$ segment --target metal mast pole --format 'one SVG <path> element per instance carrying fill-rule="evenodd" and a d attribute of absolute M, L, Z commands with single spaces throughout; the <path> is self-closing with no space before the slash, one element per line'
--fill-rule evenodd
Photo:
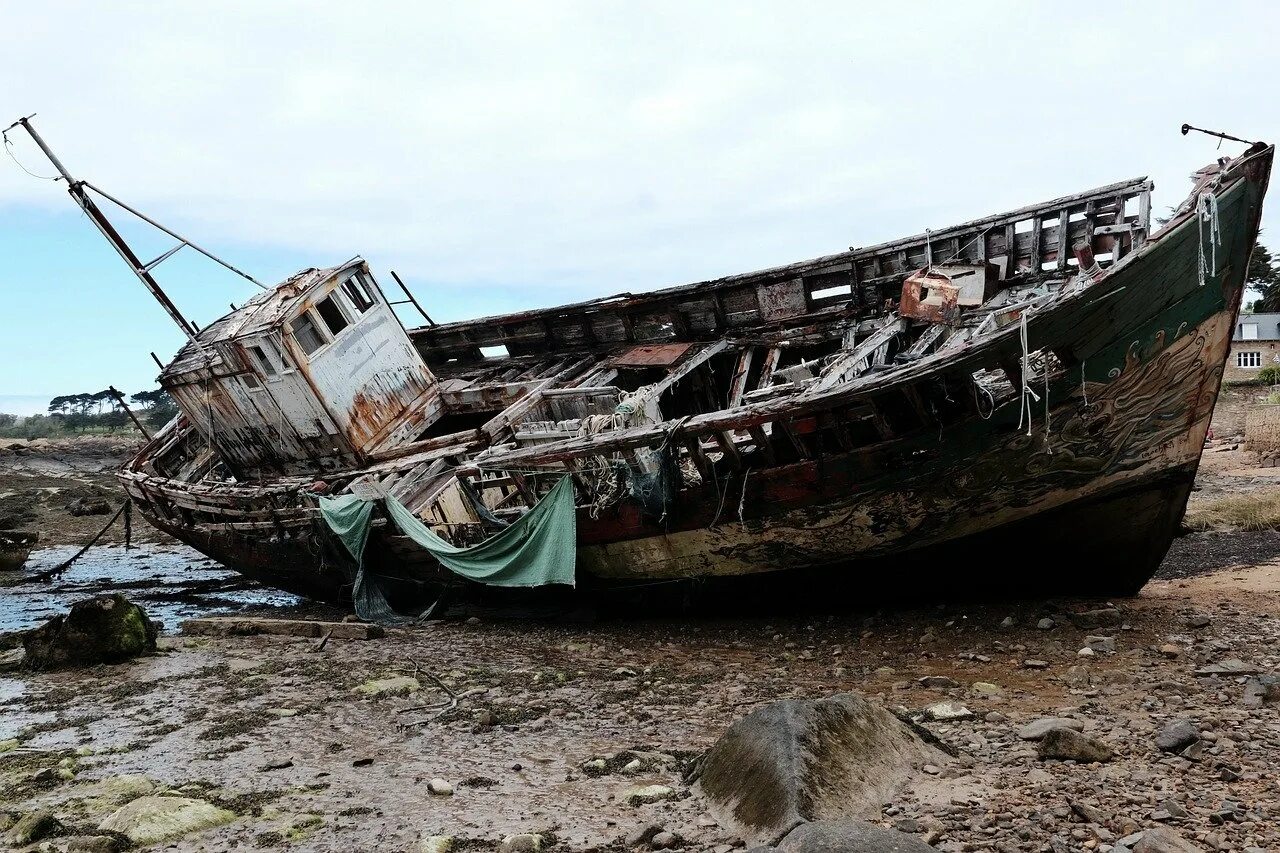
<path fill-rule="evenodd" d="M 143 284 L 200 352 L 208 354 L 196 336 L 197 330 L 179 311 L 150 273 L 148 267 L 134 253 L 123 238 L 84 190 L 85 182 L 74 179 L 31 124 L 28 116 L 15 121 L 25 129 L 66 182 L 69 193 Z"/>

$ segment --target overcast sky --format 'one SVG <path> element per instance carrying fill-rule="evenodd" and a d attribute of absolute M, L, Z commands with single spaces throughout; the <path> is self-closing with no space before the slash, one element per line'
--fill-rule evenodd
<path fill-rule="evenodd" d="M 1121 179 L 1148 174 L 1157 182 L 1156 211 L 1182 200 L 1190 171 L 1219 155 L 1214 139 L 1177 133 L 1183 121 L 1258 139 L 1280 139 L 1280 53 L 1275 47 L 1280 3 L 1121 3 L 1076 8 L 1047 3 L 379 3 L 286 2 L 22 3 L 0 0 L 0 127 L 28 112 L 75 176 L 91 180 L 268 281 L 363 254 L 386 284 L 397 269 L 439 321 L 703 279 L 878 242 Z M 36 408 L 55 393 L 153 387 L 152 350 L 164 360 L 182 337 L 68 199 L 61 185 L 32 178 L 6 157 L 0 161 L 0 411 Z M 182 255 L 157 271 L 178 305 L 201 326 L 253 292 L 250 284 Z M 53 173 L 21 131 L 10 132 L 14 153 L 33 173 Z M 157 255 L 168 243 L 140 235 L 140 255 Z"/>

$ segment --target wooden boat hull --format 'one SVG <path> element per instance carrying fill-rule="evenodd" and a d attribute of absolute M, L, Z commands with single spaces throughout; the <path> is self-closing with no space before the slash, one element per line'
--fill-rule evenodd
<path fill-rule="evenodd" d="M 823 589 L 837 595 L 895 583 L 1027 591 L 1132 594 L 1154 573 L 1178 531 L 1214 407 L 1260 216 L 1270 163 L 1269 149 L 1245 179 L 1234 182 L 1217 199 L 1221 245 L 1207 245 L 1203 223 L 1193 216 L 1153 237 L 1145 248 L 1101 280 L 1027 315 L 1025 333 L 1029 349 L 1054 353 L 1065 366 L 1048 384 L 986 410 L 977 398 L 968 416 L 946 421 L 919 404 L 921 387 L 956 376 L 1010 362 L 1022 330 L 1013 327 L 979 345 L 967 345 L 922 369 L 891 371 L 859 390 L 835 393 L 790 416 L 784 403 L 752 410 L 751 419 L 725 412 L 725 423 L 742 428 L 789 419 L 788 435 L 802 452 L 790 464 L 734 467 L 676 495 L 664 518 L 654 519 L 626 500 L 595 514 L 580 509 L 578 573 L 582 588 L 626 588 L 671 581 L 701 584 L 734 581 L 741 598 L 759 591 L 764 602 L 777 601 L 780 588 L 811 598 Z M 249 577 L 308 597 L 340 601 L 349 593 L 350 577 L 321 556 L 323 542 L 312 514 L 248 525 L 191 524 L 157 506 L 165 501 L 146 478 L 126 470 L 121 477 L 152 523 Z M 374 530 L 368 555 L 371 569 L 394 580 L 397 604 L 407 609 L 433 601 L 450 577 L 428 557 L 380 528 Z M 918 401 L 891 438 L 857 446 L 823 446 L 822 435 L 864 397 Z M 1212 252 L 1216 267 L 1201 280 L 1202 251 Z"/>

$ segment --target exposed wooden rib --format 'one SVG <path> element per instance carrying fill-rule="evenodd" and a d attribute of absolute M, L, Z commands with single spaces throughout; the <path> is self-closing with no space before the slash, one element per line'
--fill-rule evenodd
<path fill-rule="evenodd" d="M 812 394 L 827 390 L 841 383 L 851 373 L 855 375 L 860 372 L 881 347 L 887 345 L 892 338 L 906 329 L 906 320 L 891 313 L 880 329 L 854 348 L 839 355 L 823 372 L 816 382 L 807 389 L 805 394 Z"/>
<path fill-rule="evenodd" d="M 739 356 L 731 382 L 727 404 L 727 408 L 734 408 L 741 404 L 754 355 L 754 347 L 747 346 L 743 348 Z"/>

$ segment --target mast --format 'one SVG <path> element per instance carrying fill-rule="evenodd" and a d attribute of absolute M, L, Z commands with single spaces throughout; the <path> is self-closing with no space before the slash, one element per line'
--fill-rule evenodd
<path fill-rule="evenodd" d="M 197 350 L 206 355 L 209 351 L 197 340 L 197 328 L 183 316 L 149 271 L 155 266 L 178 249 L 171 250 L 150 264 L 144 264 L 136 255 L 124 239 L 85 191 L 86 182 L 77 180 L 73 177 L 31 124 L 29 115 L 16 121 L 10 128 L 21 125 L 57 170 L 67 185 L 68 192 L 145 287 L 185 334 Z M 177 248 L 189 244 L 184 240 Z"/>

